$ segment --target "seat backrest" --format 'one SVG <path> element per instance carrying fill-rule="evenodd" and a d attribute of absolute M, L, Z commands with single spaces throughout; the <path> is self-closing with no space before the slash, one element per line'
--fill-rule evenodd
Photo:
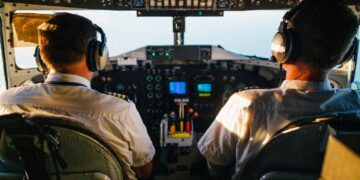
<path fill-rule="evenodd" d="M 262 176 L 270 172 L 276 172 L 277 178 L 281 172 L 303 172 L 306 174 L 313 173 L 317 174 L 320 173 L 326 144 L 328 129 L 326 124 L 317 124 L 315 125 L 310 125 L 288 132 L 279 134 L 271 140 L 254 156 L 249 159 L 242 170 L 241 179 L 261 179 Z"/>
<path fill-rule="evenodd" d="M 63 179 L 74 179 L 78 180 L 85 179 L 123 179 L 123 173 L 121 167 L 121 161 L 112 147 L 105 140 L 83 124 L 71 118 L 61 117 L 51 117 L 42 115 L 26 114 L 13 114 L 0 117 L 0 128 L 2 131 L 2 143 L 6 145 L 6 149 L 1 151 L 0 157 L 4 157 L 8 159 L 7 163 L 3 163 L 3 167 L 0 166 L 0 177 L 10 177 L 21 174 L 21 168 L 28 169 L 29 164 L 22 162 L 16 155 L 21 156 L 18 147 L 13 145 L 17 143 L 23 143 L 23 141 L 19 141 L 19 137 L 23 138 L 24 136 L 29 137 L 29 126 L 25 126 L 20 124 L 31 124 L 32 127 L 40 128 L 43 133 L 32 133 L 31 141 L 35 144 L 36 150 L 33 155 L 40 157 L 42 163 L 36 164 L 40 170 L 43 164 L 46 172 L 44 179 L 56 179 L 58 174 Z M 54 153 L 51 149 L 55 149 L 50 140 L 58 144 L 58 153 Z M 19 165 L 11 167 L 11 163 Z M 26 158 L 20 157 L 25 160 L 26 162 Z M 65 163 L 59 160 L 64 160 Z"/>
<path fill-rule="evenodd" d="M 337 136 L 360 136 L 360 123 L 359 119 L 352 116 L 336 116 L 338 117 L 311 119 L 301 122 L 295 122 L 298 126 L 288 125 L 293 129 L 288 129 L 276 135 L 256 154 L 247 161 L 242 170 L 241 179 L 260 179 L 264 180 L 277 179 L 317 179 L 319 178 L 323 162 L 324 154 L 327 143 L 328 136 L 331 134 Z"/>

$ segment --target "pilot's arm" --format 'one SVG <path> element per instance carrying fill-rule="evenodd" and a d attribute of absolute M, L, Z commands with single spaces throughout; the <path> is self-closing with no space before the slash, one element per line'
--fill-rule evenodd
<path fill-rule="evenodd" d="M 144 179 L 150 177 L 152 172 L 152 159 L 155 154 L 155 150 L 147 132 L 147 130 L 134 104 L 131 102 L 127 115 L 127 119 L 128 131 L 130 139 L 130 151 L 132 152 L 133 162 L 131 167 L 135 173 L 138 178 Z"/>
<path fill-rule="evenodd" d="M 214 121 L 209 128 L 202 137 L 198 143 L 198 147 L 202 155 L 203 155 L 207 158 L 209 170 L 211 175 L 215 178 L 223 177 L 226 169 L 225 167 L 235 162 L 237 154 L 242 150 L 237 148 L 238 145 L 246 141 L 248 137 L 248 129 L 249 123 L 246 119 L 250 117 L 244 117 L 245 113 L 244 114 L 243 108 L 245 104 L 244 99 L 237 93 L 232 96 L 224 106 L 219 113 Z"/>

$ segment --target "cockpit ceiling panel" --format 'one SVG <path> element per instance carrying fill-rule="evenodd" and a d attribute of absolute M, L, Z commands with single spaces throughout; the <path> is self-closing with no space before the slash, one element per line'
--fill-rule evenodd
<path fill-rule="evenodd" d="M 178 11 L 195 10 L 214 11 L 218 10 L 233 11 L 252 10 L 267 9 L 286 9 L 291 7 L 295 4 L 301 0 L 5 0 L 2 2 L 13 3 L 18 3 L 31 4 L 42 5 L 55 6 L 68 7 L 79 8 L 96 9 L 119 10 L 144 10 L 148 11 L 157 10 L 167 10 Z M 355 5 L 360 8 L 360 0 L 345 0 L 350 5 Z"/>

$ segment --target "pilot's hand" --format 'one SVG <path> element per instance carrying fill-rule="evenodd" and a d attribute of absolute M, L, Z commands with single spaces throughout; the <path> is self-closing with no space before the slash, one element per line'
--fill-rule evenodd
<path fill-rule="evenodd" d="M 132 168 L 136 175 L 139 179 L 146 179 L 150 177 L 152 173 L 153 165 L 152 166 L 152 161 L 149 162 L 143 166 L 139 167 L 132 167 Z"/>
<path fill-rule="evenodd" d="M 208 165 L 209 172 L 211 176 L 214 180 L 221 180 L 225 179 L 226 175 L 226 167 L 224 166 L 220 166 L 210 162 L 211 161 L 207 161 Z"/>

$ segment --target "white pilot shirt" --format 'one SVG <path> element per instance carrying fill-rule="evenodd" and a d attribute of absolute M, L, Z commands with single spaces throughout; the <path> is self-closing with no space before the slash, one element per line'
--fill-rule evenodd
<path fill-rule="evenodd" d="M 45 83 L 22 87 L 12 88 L 0 95 L 0 114 L 6 114 L 14 112 L 28 112 L 52 114 L 69 116 L 84 122 L 94 130 L 108 140 L 123 160 L 122 164 L 123 172 L 127 175 L 129 179 L 135 179 L 135 174 L 130 166 L 139 167 L 144 165 L 152 160 L 155 153 L 155 150 L 140 116 L 134 104 L 113 96 L 102 94 L 90 88 L 90 82 L 86 79 L 82 77 L 68 74 L 50 73 L 46 79 Z M 65 82 L 78 83 L 78 86 L 68 85 L 48 84 L 52 82 Z"/>
<path fill-rule="evenodd" d="M 216 165 L 227 166 L 236 161 L 234 180 L 241 172 L 241 167 L 249 156 L 259 151 L 270 139 L 276 132 L 291 122 L 302 119 L 327 115 L 335 115 L 339 113 L 356 113 L 355 115 L 360 116 L 360 92 L 356 90 L 344 89 L 332 89 L 328 81 L 320 82 L 313 82 L 293 80 L 285 80 L 279 88 L 273 89 L 255 89 L 243 91 L 234 94 L 223 107 L 212 124 L 197 144 L 201 153 L 211 162 Z"/>

